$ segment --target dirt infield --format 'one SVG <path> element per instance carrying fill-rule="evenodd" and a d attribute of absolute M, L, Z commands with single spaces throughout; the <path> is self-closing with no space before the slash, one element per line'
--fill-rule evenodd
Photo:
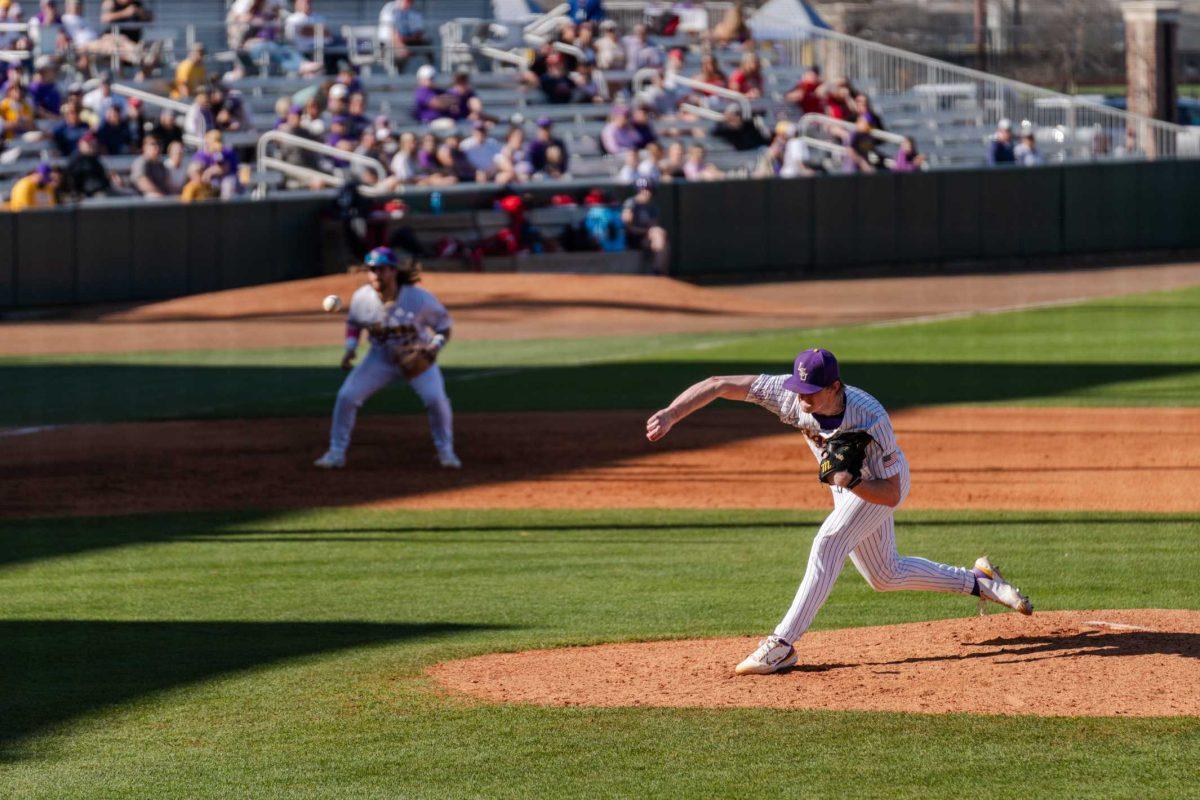
<path fill-rule="evenodd" d="M 707 409 L 654 446 L 644 441 L 644 412 L 461 414 L 456 417 L 458 449 L 467 466 L 459 473 L 434 468 L 427 426 L 422 416 L 364 416 L 347 470 L 331 473 L 312 468 L 311 461 L 322 452 L 328 429 L 327 418 L 170 422 L 66 427 L 0 437 L 6 456 L 0 464 L 0 515 L 9 516 L 360 505 L 401 508 L 828 508 L 829 494 L 815 479 L 815 464 L 801 436 L 754 409 Z M 892 417 L 913 471 L 913 488 L 905 508 L 1030 509 L 1175 512 L 1200 511 L 1195 479 L 1200 472 L 1200 409 L 1019 409 L 965 407 L 900 411 Z M 1164 430 L 1173 431 L 1170 451 L 1150 453 L 1141 443 Z"/>
<path fill-rule="evenodd" d="M 1052 716 L 1200 716 L 1200 612 L 1177 610 L 1110 610 L 1039 613 L 1027 618 L 1012 613 L 890 626 L 809 632 L 799 641 L 799 664 L 783 675 L 735 677 L 732 668 L 758 644 L 753 638 L 604 645 L 484 656 L 436 665 L 428 671 L 444 689 L 490 702 L 557 706 L 734 708 L 739 707 Z"/>
<path fill-rule="evenodd" d="M 425 284 L 449 306 L 456 320 L 455 337 L 462 339 L 503 339 L 581 337 L 618 334 L 723 331 L 822 326 L 1000 309 L 1200 285 L 1200 263 L 1051 272 L 801 281 L 729 287 L 700 287 L 672 279 L 637 276 L 430 274 Z M 364 281 L 361 275 L 334 276 L 240 289 L 144 304 L 128 309 L 96 308 L 77 310 L 57 319 L 0 322 L 0 356 L 183 349 L 229 349 L 337 344 L 342 333 L 335 319 L 318 311 L 321 298 L 332 293 L 347 297 Z"/>

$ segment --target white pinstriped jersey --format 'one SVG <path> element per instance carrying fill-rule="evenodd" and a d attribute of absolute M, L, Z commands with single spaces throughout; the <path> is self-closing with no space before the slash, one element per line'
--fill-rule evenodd
<path fill-rule="evenodd" d="M 814 415 L 801 412 L 798 394 L 784 388 L 784 383 L 791 375 L 764 375 L 754 380 L 746 399 L 774 413 L 781 421 L 802 431 L 815 457 L 819 462 L 824 442 L 836 432 L 862 430 L 870 434 L 875 441 L 867 447 L 863 478 L 889 478 L 901 472 L 906 461 L 899 447 L 887 412 L 875 397 L 856 387 L 845 385 L 845 410 L 841 424 L 835 429 L 823 430 Z"/>

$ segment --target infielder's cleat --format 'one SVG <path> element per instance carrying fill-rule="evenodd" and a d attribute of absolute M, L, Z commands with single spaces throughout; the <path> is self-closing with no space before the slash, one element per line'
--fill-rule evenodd
<path fill-rule="evenodd" d="M 328 451 L 321 457 L 314 462 L 314 466 L 324 469 L 339 469 L 344 467 L 346 463 L 344 454 L 339 454 L 332 451 Z"/>
<path fill-rule="evenodd" d="M 762 640 L 756 650 L 735 668 L 735 674 L 739 675 L 754 674 L 770 674 L 792 666 L 797 663 L 798 657 L 791 645 L 781 638 L 775 635 L 770 635 Z"/>
<path fill-rule="evenodd" d="M 1030 615 L 1034 612 L 1031 601 L 1015 587 L 1005 580 L 997 567 L 991 563 L 987 556 L 982 556 L 976 560 L 973 571 L 978 583 L 980 597 L 1011 608 L 1025 615 Z"/>
<path fill-rule="evenodd" d="M 461 469 L 463 463 L 451 449 L 444 451 L 440 451 L 437 456 L 437 461 L 441 467 L 449 469 Z"/>

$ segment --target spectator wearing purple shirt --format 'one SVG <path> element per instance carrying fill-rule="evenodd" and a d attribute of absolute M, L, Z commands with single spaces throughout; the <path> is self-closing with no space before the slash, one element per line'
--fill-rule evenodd
<path fill-rule="evenodd" d="M 57 118 L 63 101 L 62 95 L 56 83 L 57 73 L 57 66 L 53 57 L 44 54 L 36 60 L 36 68 L 35 75 L 29 86 L 29 95 L 35 107 L 35 112 L 39 118 Z"/>
<path fill-rule="evenodd" d="M 526 149 L 526 160 L 534 172 L 539 172 L 544 170 L 547 164 L 547 153 L 550 148 L 555 147 L 559 148 L 562 154 L 562 171 L 567 171 L 569 158 L 566 146 L 561 139 L 554 136 L 553 131 L 553 123 L 549 118 L 543 117 L 537 121 L 538 128 L 534 140 L 529 143 Z"/>
<path fill-rule="evenodd" d="M 611 155 L 617 155 L 632 150 L 638 150 L 641 146 L 642 138 L 637 129 L 631 124 L 628 110 L 622 107 L 615 107 L 609 121 L 601 131 L 600 138 L 605 152 Z"/>
<path fill-rule="evenodd" d="M 437 72 L 432 65 L 422 65 L 417 71 L 418 85 L 414 93 L 414 104 L 413 115 L 416 120 L 423 123 L 428 123 L 440 118 L 451 117 L 456 103 L 455 99 L 433 84 Z"/>
<path fill-rule="evenodd" d="M 453 103 L 448 110 L 450 117 L 456 120 L 479 119 L 483 109 L 482 103 L 477 96 L 470 82 L 470 73 L 464 70 L 460 70 L 455 73 L 453 84 L 446 94 L 453 99 Z"/>
<path fill-rule="evenodd" d="M 228 172 L 236 172 L 238 165 L 238 159 L 234 150 L 223 146 L 223 134 L 218 130 L 214 129 L 208 131 L 204 136 L 204 143 L 202 148 L 193 156 L 192 161 L 202 164 L 207 169 L 214 166 L 228 166 Z"/>

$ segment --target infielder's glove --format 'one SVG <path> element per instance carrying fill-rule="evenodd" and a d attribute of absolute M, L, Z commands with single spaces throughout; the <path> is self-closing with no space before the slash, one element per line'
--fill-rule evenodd
<path fill-rule="evenodd" d="M 852 482 L 845 488 L 852 488 L 861 482 L 863 465 L 867 446 L 875 440 L 865 431 L 847 431 L 836 434 L 826 441 L 819 468 L 818 477 L 824 483 L 830 484 L 833 474 L 843 471 L 848 472 L 852 477 Z"/>
<path fill-rule="evenodd" d="M 402 349 L 398 348 L 391 351 L 392 358 L 408 380 L 412 380 L 425 372 L 436 362 L 436 352 L 433 348 L 426 346 L 416 346 Z"/>

